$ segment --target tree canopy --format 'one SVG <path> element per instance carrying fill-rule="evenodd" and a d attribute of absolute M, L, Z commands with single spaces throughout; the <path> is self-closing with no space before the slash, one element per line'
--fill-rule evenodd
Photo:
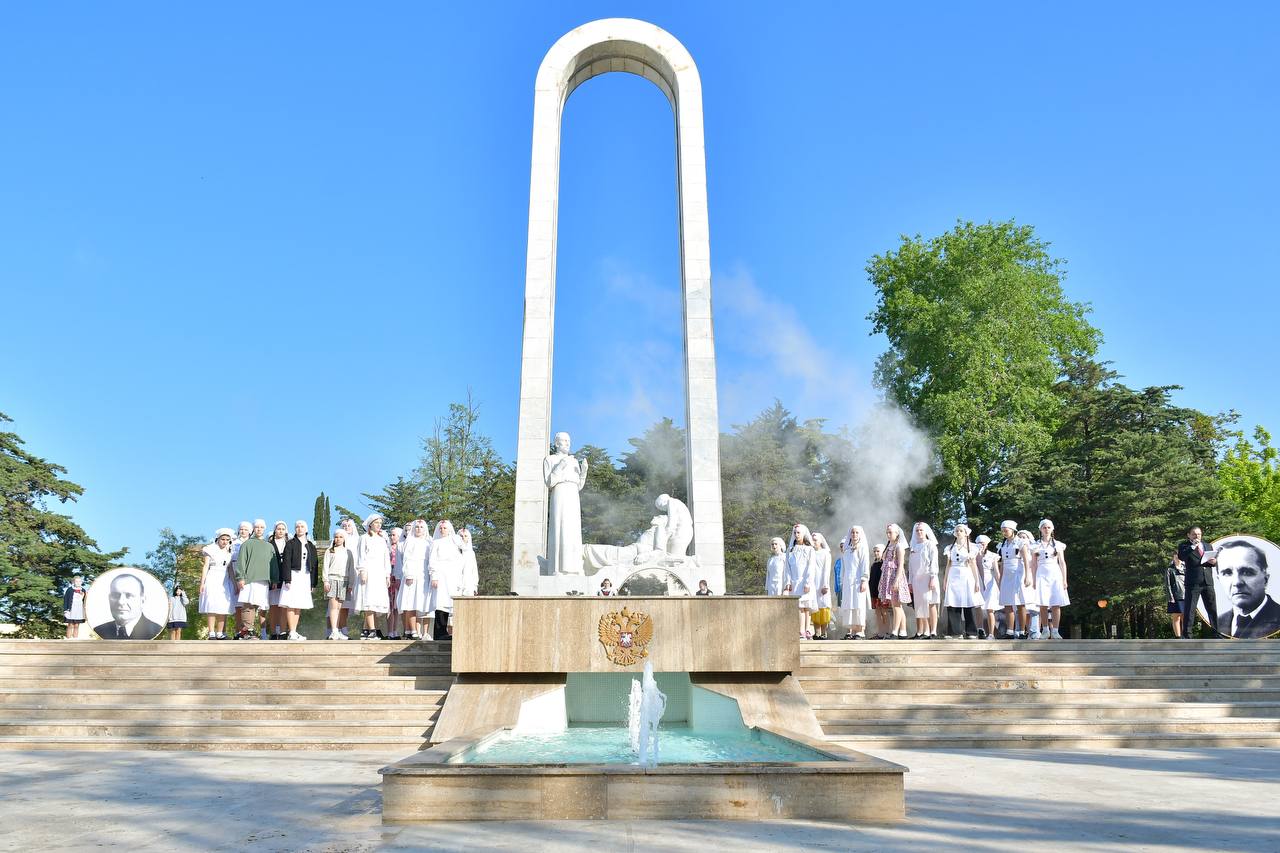
<path fill-rule="evenodd" d="M 62 635 L 61 616 L 62 591 L 78 573 L 90 580 L 126 554 L 125 550 L 103 553 L 93 539 L 67 515 L 49 510 L 51 500 L 61 504 L 75 501 L 83 492 L 82 487 L 64 478 L 65 468 L 25 451 L 23 440 L 15 432 L 0 431 L 0 572 L 0 619 L 17 624 L 23 636 L 50 637 Z M 8 416 L 0 412 L 0 424 L 13 422 Z"/>

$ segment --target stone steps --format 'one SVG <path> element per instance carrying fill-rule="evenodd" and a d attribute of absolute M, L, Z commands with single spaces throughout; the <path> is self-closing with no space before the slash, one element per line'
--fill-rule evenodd
<path fill-rule="evenodd" d="M 348 687 L 338 692 L 324 689 L 297 689 L 285 691 L 257 692 L 246 698 L 261 707 L 290 707 L 300 705 L 313 707 L 337 701 L 350 704 L 376 705 L 384 707 L 393 705 L 414 706 L 434 706 L 443 702 L 448 690 L 401 690 L 352 689 Z M 51 707 L 112 704 L 123 699 L 121 691 L 84 688 L 24 688 L 0 692 L 0 710 L 9 704 L 36 704 Z M 187 689 L 131 695 L 126 702 L 158 707 L 217 706 L 234 700 L 242 691 Z"/>
<path fill-rule="evenodd" d="M 337 692 L 349 687 L 373 688 L 387 691 L 424 689 L 431 690 L 447 689 L 453 684 L 452 676 L 410 676 L 353 674 L 347 675 L 334 671 L 322 676 L 300 677 L 261 678 L 255 670 L 246 669 L 238 675 L 226 673 L 205 677 L 194 675 L 188 677 L 161 675 L 114 676 L 92 679 L 74 676 L 12 677 L 0 674 L 0 692 L 12 689 L 46 687 L 72 687 L 80 684 L 100 688 L 108 681 L 122 691 L 135 690 L 159 690 L 200 688 L 240 692 L 258 692 L 300 689 L 313 689 Z M 248 673 L 252 673 L 253 682 L 247 685 Z"/>
<path fill-rule="evenodd" d="M 442 697 L 432 704 L 412 704 L 386 705 L 369 703 L 336 705 L 315 708 L 284 705 L 208 705 L 167 707 L 150 704 L 79 704 L 72 707 L 46 703 L 0 704 L 0 725 L 12 721 L 29 721 L 36 719 L 46 723 L 78 722 L 88 720 L 153 720 L 161 710 L 167 720 L 184 721 L 218 720 L 255 722 L 308 720 L 346 722 L 371 717 L 384 721 L 425 723 L 434 721 L 443 703 Z"/>
<path fill-rule="evenodd" d="M 194 739 L 186 736 L 167 737 L 159 736 L 115 736 L 111 737 L 28 735 L 0 735 L 0 750 L 45 750 L 110 751 L 127 750 L 198 751 L 300 751 L 418 750 L 425 746 L 424 737 L 347 736 L 333 740 L 299 737 L 280 738 L 223 736 Z"/>
<path fill-rule="evenodd" d="M 999 720 L 1051 719 L 1065 721 L 1153 718 L 1188 720 L 1218 719 L 1236 717 L 1267 717 L 1280 719 L 1280 700 L 1268 702 L 1182 702 L 1070 703 L 1073 696 L 1064 696 L 1063 703 L 1009 701 L 996 703 L 944 704 L 896 704 L 888 701 L 871 704 L 814 704 L 813 709 L 822 726 L 860 725 L 864 722 L 891 719 L 951 721 L 972 719 Z"/>
<path fill-rule="evenodd" d="M 321 720 L 175 720 L 167 718 L 143 719 L 107 719 L 53 720 L 40 718 L 23 720 L 0 719 L 0 736 L 89 736 L 107 738 L 142 736 L 184 737 L 198 739 L 208 736 L 252 737 L 265 740 L 280 736 L 333 742 L 349 735 L 371 735 L 402 738 L 425 737 L 431 728 L 431 721 L 413 722 L 382 720 L 355 720 L 343 721 Z"/>
<path fill-rule="evenodd" d="M 930 719 L 914 720 L 906 718 L 839 722 L 823 721 L 823 729 L 828 736 L 923 735 L 955 736 L 980 734 L 1089 736 L 1114 735 L 1198 734 L 1272 733 L 1280 740 L 1280 717 L 1262 718 L 1238 717 L 1210 719 L 1170 719 L 1162 717 L 1136 717 L 1122 720 L 1091 720 L 1068 722 L 1061 719 L 1046 719 L 1034 718 L 978 721 L 971 719 Z"/>
<path fill-rule="evenodd" d="M 1280 746 L 1280 645 L 1269 641 L 848 641 L 802 642 L 801 666 L 796 674 L 828 738 L 855 749 L 1025 747 L 1087 748 L 1197 746 Z"/>
<path fill-rule="evenodd" d="M 450 670 L 450 645 L 404 641 L 300 642 L 156 642 L 144 643 L 0 641 L 0 749 L 129 749 L 196 750 L 418 749 L 425 745 L 453 680 Z"/>
<path fill-rule="evenodd" d="M 1112 749 L 1178 749 L 1212 747 L 1240 747 L 1275 748 L 1280 745 L 1280 737 L 1272 734 L 1197 734 L 1158 733 L 1139 735 L 1095 735 L 1057 732 L 1043 735 L 938 735 L 828 736 L 831 742 L 856 750 L 899 749 L 1026 749 L 1034 748 L 1095 750 Z"/>

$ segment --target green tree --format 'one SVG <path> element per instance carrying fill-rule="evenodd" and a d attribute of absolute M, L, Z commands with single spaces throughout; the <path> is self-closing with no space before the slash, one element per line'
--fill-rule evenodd
<path fill-rule="evenodd" d="M 26 452 L 23 440 L 14 432 L 0 431 L 0 620 L 17 624 L 23 637 L 53 637 L 62 635 L 62 592 L 75 574 L 83 574 L 89 580 L 125 555 L 126 550 L 103 553 L 93 539 L 68 516 L 48 510 L 50 499 L 62 504 L 78 499 L 84 488 L 64 478 L 67 469 Z M 0 412 L 0 423 L 12 423 L 12 419 Z"/>
<path fill-rule="evenodd" d="M 877 307 L 869 316 L 875 332 L 887 335 L 890 346 L 877 363 L 876 382 L 892 400 L 904 407 L 935 439 L 942 470 L 918 511 L 941 522 L 962 518 L 989 523 L 988 494 L 1002 483 L 1009 461 L 1018 454 L 1034 454 L 1046 447 L 1062 411 L 1054 386 L 1070 357 L 1095 353 L 1101 334 L 1087 322 L 1088 306 L 1067 300 L 1062 289 L 1063 262 L 1053 257 L 1031 227 L 1010 222 L 977 224 L 966 222 L 933 239 L 903 237 L 897 250 L 873 257 L 866 270 L 878 293 Z"/>
<path fill-rule="evenodd" d="M 1054 387 L 1064 403 L 1064 414 L 1047 447 L 1035 454 L 1021 454 L 1007 468 L 1005 480 L 992 496 L 995 510 L 1034 529 L 1042 516 L 1054 520 L 1056 537 L 1069 544 L 1067 555 L 1072 606 L 1063 617 L 1081 623 L 1085 633 L 1100 633 L 1103 617 L 1095 602 L 1108 601 L 1107 622 L 1121 621 L 1130 636 L 1150 636 L 1167 628 L 1164 612 L 1164 568 L 1188 526 L 1199 523 L 1208 532 L 1235 529 L 1235 507 L 1224 497 L 1214 471 L 1216 431 L 1213 418 L 1195 410 L 1173 405 L 1170 396 L 1176 385 L 1133 390 L 1116 381 L 1118 374 L 1091 359 L 1075 358 L 1066 366 L 1067 377 Z"/>
<path fill-rule="evenodd" d="M 203 558 L 201 548 L 206 542 L 197 536 L 176 534 L 170 527 L 160 529 L 158 545 L 146 554 L 146 568 L 166 585 L 171 592 L 175 583 L 189 596 L 188 615 L 188 626 L 183 632 L 184 639 L 194 639 L 198 637 L 199 620 L 196 616 Z"/>
<path fill-rule="evenodd" d="M 312 538 L 318 541 L 328 538 L 332 530 L 329 499 L 323 491 L 317 497 L 315 502 L 311 532 Z"/>
<path fill-rule="evenodd" d="M 1272 446 L 1270 433 L 1260 426 L 1255 429 L 1252 442 L 1240 431 L 1229 433 L 1234 443 L 1225 453 L 1218 468 L 1218 477 L 1225 497 L 1239 505 L 1242 522 L 1241 532 L 1251 533 L 1280 543 L 1280 453 Z"/>
<path fill-rule="evenodd" d="M 490 439 L 478 432 L 479 408 L 469 393 L 466 403 L 451 403 L 448 416 L 435 422 L 432 435 L 424 440 L 424 451 L 418 468 L 413 479 L 423 487 L 425 497 L 426 518 L 455 520 L 464 511 L 469 480 L 491 463 L 495 456 Z"/>
<path fill-rule="evenodd" d="M 385 486 L 381 492 L 372 494 L 367 493 L 363 495 L 369 507 L 384 516 L 384 529 L 397 525 L 403 526 L 417 518 L 432 520 L 430 503 L 425 489 L 421 483 L 414 479 L 407 479 L 402 476 L 392 483 Z"/>

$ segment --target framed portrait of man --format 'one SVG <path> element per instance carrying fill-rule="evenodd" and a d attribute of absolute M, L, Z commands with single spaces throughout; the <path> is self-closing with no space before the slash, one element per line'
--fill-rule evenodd
<path fill-rule="evenodd" d="M 1198 608 L 1198 616 L 1207 623 L 1215 626 L 1222 635 L 1237 639 L 1258 639 L 1280 634 L 1280 546 L 1261 537 L 1244 534 L 1235 534 L 1219 538 L 1211 544 L 1216 561 L 1213 567 L 1214 595 L 1216 600 L 1215 613 L 1209 614 L 1204 600 Z"/>
<path fill-rule="evenodd" d="M 98 638 L 108 640 L 151 640 L 158 636 L 164 628 L 168 612 L 168 595 L 160 581 L 143 569 L 132 567 L 111 569 L 95 579 L 86 596 L 86 618 Z"/>

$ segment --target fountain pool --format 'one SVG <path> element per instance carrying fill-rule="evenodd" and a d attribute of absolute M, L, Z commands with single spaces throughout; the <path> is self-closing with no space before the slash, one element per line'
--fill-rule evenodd
<path fill-rule="evenodd" d="M 478 741 L 473 747 L 450 757 L 449 764 L 498 765 L 639 764 L 627 729 L 608 725 L 573 726 L 557 733 L 521 735 L 506 729 Z M 662 726 L 661 731 L 661 752 L 658 764 L 805 762 L 831 760 L 831 756 L 792 740 L 757 729 L 744 729 L 734 732 L 704 732 L 685 726 Z"/>

